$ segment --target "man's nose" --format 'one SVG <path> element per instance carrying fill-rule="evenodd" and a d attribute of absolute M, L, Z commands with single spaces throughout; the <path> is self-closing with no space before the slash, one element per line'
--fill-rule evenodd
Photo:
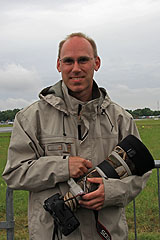
<path fill-rule="evenodd" d="M 75 61 L 73 65 L 72 71 L 75 72 L 80 72 L 81 70 L 80 66 L 78 62 L 79 61 Z"/>

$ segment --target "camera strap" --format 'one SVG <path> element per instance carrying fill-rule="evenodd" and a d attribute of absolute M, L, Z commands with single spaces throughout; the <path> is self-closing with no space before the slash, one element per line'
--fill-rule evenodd
<path fill-rule="evenodd" d="M 105 240 L 112 240 L 111 236 L 109 232 L 98 220 L 98 211 L 94 211 L 95 218 L 96 222 L 96 226 L 97 232 L 102 239 Z"/>
<path fill-rule="evenodd" d="M 52 240 L 53 240 L 57 239 L 56 238 L 55 239 L 56 235 L 58 240 L 62 239 L 62 235 L 60 227 L 58 223 L 54 220 L 54 228 L 52 238 Z M 59 238 L 59 234 L 60 232 L 60 236 Z"/>

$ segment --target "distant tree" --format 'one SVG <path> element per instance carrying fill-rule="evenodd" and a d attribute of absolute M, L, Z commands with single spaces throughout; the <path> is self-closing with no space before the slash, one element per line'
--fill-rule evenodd
<path fill-rule="evenodd" d="M 160 115 L 160 111 L 153 111 L 153 116 L 157 116 Z"/>
<path fill-rule="evenodd" d="M 4 122 L 8 120 L 12 121 L 13 119 L 14 121 L 15 116 L 18 111 L 20 111 L 20 109 L 13 109 L 15 110 L 10 110 L 0 111 L 0 121 L 4 121 Z"/>
<path fill-rule="evenodd" d="M 141 109 L 137 109 L 133 111 L 133 116 L 134 118 L 138 118 L 139 116 L 143 116 L 141 112 Z"/>
<path fill-rule="evenodd" d="M 145 109 L 141 109 L 141 116 L 152 116 L 153 112 L 154 111 L 150 110 L 150 108 L 143 108 Z"/>
<path fill-rule="evenodd" d="M 149 108 L 144 108 L 142 109 L 128 110 L 127 108 L 127 110 L 133 117 L 134 118 L 138 118 L 144 116 L 156 116 L 160 115 L 160 111 L 153 111 Z"/>

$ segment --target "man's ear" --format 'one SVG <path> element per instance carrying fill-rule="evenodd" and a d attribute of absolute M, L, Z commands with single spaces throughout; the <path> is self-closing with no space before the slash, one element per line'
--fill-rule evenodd
<path fill-rule="evenodd" d="M 95 65 L 94 70 L 97 71 L 98 71 L 99 67 L 100 69 L 101 62 L 100 57 L 97 56 L 95 59 Z"/>
<path fill-rule="evenodd" d="M 61 68 L 60 59 L 58 57 L 57 62 L 57 69 L 60 73 L 61 72 Z"/>

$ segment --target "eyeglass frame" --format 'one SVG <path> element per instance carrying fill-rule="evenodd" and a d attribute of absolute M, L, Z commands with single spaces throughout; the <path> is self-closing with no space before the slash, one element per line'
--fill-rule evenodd
<path fill-rule="evenodd" d="M 58 60 L 63 63 L 65 65 L 69 66 L 73 66 L 75 63 L 76 61 L 78 64 L 79 65 L 84 65 L 90 63 L 88 62 L 92 60 L 96 58 L 95 57 L 81 56 L 79 58 L 75 59 L 71 57 L 65 57 L 61 59 Z M 65 58 L 67 60 L 68 59 L 72 61 L 70 62 L 64 62 Z M 85 59 L 85 61 L 83 62 L 79 62 L 83 60 Z"/>

